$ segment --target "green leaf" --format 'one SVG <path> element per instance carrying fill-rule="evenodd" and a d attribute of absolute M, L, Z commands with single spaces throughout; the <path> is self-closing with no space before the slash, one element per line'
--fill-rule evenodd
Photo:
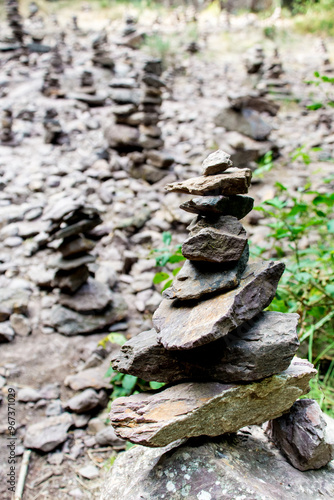
<path fill-rule="evenodd" d="M 183 267 L 179 267 L 175 268 L 172 272 L 173 276 L 176 276 L 182 268 Z"/>
<path fill-rule="evenodd" d="M 158 284 L 164 281 L 170 277 L 168 273 L 164 272 L 159 272 L 157 273 L 156 273 L 153 279 L 153 284 Z"/>
<path fill-rule="evenodd" d="M 323 104 L 319 102 L 315 103 L 314 103 L 311 105 L 306 106 L 307 109 L 312 110 L 317 110 L 323 108 Z"/>
<path fill-rule="evenodd" d="M 181 262 L 185 260 L 186 260 L 184 256 L 182 255 L 175 255 L 175 254 L 171 256 L 168 260 L 169 263 L 176 263 Z"/>
<path fill-rule="evenodd" d="M 111 366 L 110 366 L 104 376 L 104 378 L 108 378 L 113 376 L 115 373 L 115 372 Z"/>
<path fill-rule="evenodd" d="M 172 285 L 173 281 L 172 279 L 170 280 L 166 283 L 162 289 L 162 292 L 166 289 L 168 288 Z"/>
<path fill-rule="evenodd" d="M 330 233 L 334 233 L 334 219 L 333 219 L 329 221 L 328 221 L 327 225 L 327 229 Z"/>
<path fill-rule="evenodd" d="M 168 246 L 171 244 L 172 238 L 172 234 L 168 231 L 162 233 L 162 240 L 165 245 Z"/>
<path fill-rule="evenodd" d="M 138 378 L 134 376 L 126 374 L 123 379 L 122 386 L 124 389 L 130 393 L 135 386 L 137 382 Z"/>
<path fill-rule="evenodd" d="M 108 339 L 110 343 L 112 343 L 117 344 L 121 346 L 124 345 L 127 340 L 126 337 L 122 334 L 116 332 L 112 332 L 108 335 Z"/>
<path fill-rule="evenodd" d="M 150 384 L 149 385 L 151 389 L 155 390 L 159 389 L 165 385 L 166 384 L 152 381 L 148 383 Z"/>

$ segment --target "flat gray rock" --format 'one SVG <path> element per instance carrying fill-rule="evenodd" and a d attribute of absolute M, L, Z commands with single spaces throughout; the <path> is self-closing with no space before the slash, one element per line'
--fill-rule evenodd
<path fill-rule="evenodd" d="M 235 217 L 227 216 L 214 217 L 199 216 L 189 225 L 190 235 L 184 242 L 182 246 L 182 254 L 188 259 L 194 261 L 203 261 L 221 263 L 235 262 L 239 260 L 245 248 L 247 241 L 246 232 L 240 222 Z"/>
<path fill-rule="evenodd" d="M 88 252 L 95 247 L 95 242 L 89 239 L 82 237 L 78 237 L 69 241 L 65 240 L 59 247 L 58 249 L 61 253 L 64 258 L 70 257 L 79 254 L 83 252 Z"/>
<path fill-rule="evenodd" d="M 68 413 L 63 413 L 59 415 L 45 418 L 38 422 L 29 426 L 27 429 L 24 440 L 24 444 L 25 448 L 36 449 L 44 452 L 48 452 L 54 449 L 61 444 L 67 439 L 67 432 L 68 430 L 74 422 L 72 415 Z"/>
<path fill-rule="evenodd" d="M 266 140 L 272 130 L 272 126 L 264 120 L 258 112 L 249 108 L 244 108 L 239 112 L 229 108 L 223 108 L 214 120 L 216 125 L 216 126 L 223 127 L 228 131 L 236 131 L 247 136 L 259 141 Z"/>
<path fill-rule="evenodd" d="M 192 194 L 197 195 L 206 195 L 219 194 L 227 196 L 241 194 L 246 194 L 250 185 L 252 173 L 250 169 L 242 169 L 232 168 L 225 171 L 223 174 L 207 176 L 196 177 L 180 182 L 176 182 L 166 185 L 165 189 L 169 192 L 175 192 Z"/>
<path fill-rule="evenodd" d="M 74 200 L 69 197 L 64 197 L 55 203 L 50 206 L 48 206 L 43 215 L 42 220 L 61 221 L 65 216 L 82 208 L 83 208 L 83 203 L 82 199 L 80 200 Z"/>
<path fill-rule="evenodd" d="M 234 382 L 259 380 L 281 372 L 287 369 L 299 346 L 297 331 L 298 315 L 267 311 L 258 315 L 251 326 L 242 325 L 221 339 L 203 346 L 186 351 L 167 351 L 157 340 L 157 334 L 154 329 L 137 335 L 125 343 L 112 361 L 113 370 L 133 375 L 148 381 L 154 381 L 166 383 L 173 383 L 186 380 L 199 381 L 207 381 L 214 380 L 226 383 Z"/>
<path fill-rule="evenodd" d="M 93 279 L 94 278 L 89 278 L 87 282 L 81 286 L 79 290 L 73 295 L 61 294 L 58 301 L 60 304 L 79 312 L 97 311 L 101 311 L 111 304 L 113 295 L 108 286 Z"/>
<path fill-rule="evenodd" d="M 167 349 L 191 349 L 223 337 L 243 323 L 252 319 L 271 303 L 275 295 L 278 282 L 284 270 L 284 263 L 268 261 L 261 261 L 248 265 L 242 277 L 238 287 L 230 291 L 196 303 L 185 303 L 184 301 L 164 299 L 153 316 L 153 324 L 158 333 L 158 341 Z"/>
<path fill-rule="evenodd" d="M 29 299 L 31 292 L 27 290 L 4 287 L 0 288 L 0 322 L 7 320 L 12 313 L 22 314 L 26 315 L 28 311 L 28 307 Z"/>
<path fill-rule="evenodd" d="M 93 409 L 99 406 L 103 399 L 103 395 L 99 394 L 94 389 L 89 388 L 78 394 L 69 399 L 65 405 L 65 409 L 68 409 L 73 412 L 78 413 L 83 413 L 88 412 Z"/>
<path fill-rule="evenodd" d="M 66 271 L 75 269 L 80 267 L 84 265 L 95 261 L 96 257 L 88 254 L 70 259 L 65 259 L 61 257 L 52 257 L 48 262 L 48 267 L 62 270 Z"/>
<path fill-rule="evenodd" d="M 123 298 L 120 294 L 113 294 L 113 303 L 107 310 L 102 313 L 88 314 L 83 314 L 60 305 L 57 305 L 52 308 L 50 314 L 49 326 L 51 326 L 60 333 L 69 336 L 91 333 L 92 332 L 101 330 L 108 326 L 125 318 L 127 313 L 127 306 Z"/>
<path fill-rule="evenodd" d="M 227 168 L 234 166 L 230 158 L 230 155 L 219 149 L 211 154 L 203 161 L 201 175 L 211 175 L 220 173 L 224 172 Z"/>
<path fill-rule="evenodd" d="M 108 473 L 102 489 L 100 500 L 159 500 L 163 498 L 177 500 L 224 500 L 236 499 L 269 500 L 332 500 L 334 496 L 334 462 L 322 469 L 315 471 L 301 472 L 292 467 L 271 444 L 260 427 L 253 426 L 243 429 L 234 435 L 215 438 L 203 438 L 189 441 L 184 444 L 174 443 L 163 448 L 145 448 L 138 445 L 119 455 Z M 334 429 L 331 434 L 334 440 Z"/>
<path fill-rule="evenodd" d="M 254 203 L 254 199 L 250 197 L 241 195 L 229 196 L 209 196 L 194 198 L 180 205 L 180 208 L 188 212 L 203 215 L 229 215 L 235 217 L 239 220 L 246 216 L 253 208 Z"/>
<path fill-rule="evenodd" d="M 318 469 L 327 465 L 334 457 L 334 435 L 331 440 L 327 436 L 327 425 L 320 408 L 316 401 L 309 399 L 304 399 L 295 402 L 288 412 L 277 419 L 269 421 L 267 432 L 270 437 L 283 454 L 296 469 L 303 471 L 314 469 Z"/>
<path fill-rule="evenodd" d="M 11 342 L 13 341 L 15 336 L 15 332 L 10 322 L 11 321 L 3 321 L 5 322 L 0 322 L 0 343 L 4 343 Z"/>
<path fill-rule="evenodd" d="M 218 265 L 214 263 L 186 260 L 181 269 L 174 279 L 172 286 L 163 292 L 163 296 L 170 299 L 177 298 L 180 300 L 196 300 L 208 294 L 219 292 L 227 291 L 237 287 L 248 262 L 249 254 L 249 248 L 247 243 L 241 257 L 237 263 L 228 266 L 224 265 Z"/>
<path fill-rule="evenodd" d="M 246 425 L 261 424 L 269 419 L 278 418 L 292 406 L 296 399 L 309 392 L 309 381 L 317 373 L 312 364 L 305 360 L 295 358 L 287 370 L 278 375 L 274 375 L 261 381 L 247 384 L 224 384 L 217 382 L 206 382 L 200 383 L 192 382 L 175 385 L 159 391 L 135 394 L 131 396 L 118 398 L 112 403 L 109 417 L 117 435 L 134 443 L 152 447 L 161 447 L 179 439 L 202 436 L 216 436 L 227 433 L 235 432 Z"/>

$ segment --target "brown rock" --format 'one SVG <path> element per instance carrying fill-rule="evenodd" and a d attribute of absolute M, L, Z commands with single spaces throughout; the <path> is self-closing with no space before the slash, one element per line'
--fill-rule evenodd
<path fill-rule="evenodd" d="M 327 465 L 334 457 L 334 441 L 329 442 L 326 435 L 326 423 L 322 415 L 321 409 L 316 401 L 309 399 L 304 399 L 295 402 L 289 412 L 276 419 L 269 422 L 267 432 L 270 437 L 294 467 L 302 471 L 314 469 L 318 469 Z"/>
<path fill-rule="evenodd" d="M 140 334 L 126 342 L 112 362 L 114 370 L 136 376 L 145 380 L 167 383 L 173 383 L 186 380 L 199 381 L 207 381 L 214 380 L 227 383 L 231 382 L 252 381 L 261 379 L 283 371 L 287 369 L 299 345 L 296 329 L 299 315 L 267 311 L 259 314 L 250 326 L 243 324 L 223 338 L 200 347 L 186 351 L 172 351 L 164 349 L 157 341 L 157 334 L 154 329 Z"/>
<path fill-rule="evenodd" d="M 179 439 L 206 435 L 215 436 L 227 433 L 235 432 L 246 425 L 260 424 L 269 419 L 277 418 L 290 408 L 296 399 L 309 391 L 309 381 L 316 374 L 316 370 L 308 361 L 295 358 L 288 369 L 282 373 L 251 384 L 222 384 L 217 382 L 189 383 L 178 384 L 159 391 L 143 393 L 116 399 L 111 406 L 110 421 L 116 432 L 122 438 L 138 444 L 154 447 L 161 447 Z"/>
<path fill-rule="evenodd" d="M 164 299 L 153 316 L 153 323 L 158 333 L 158 340 L 167 349 L 191 349 L 215 340 L 224 336 L 243 323 L 251 319 L 268 306 L 275 296 L 277 285 L 284 269 L 283 263 L 261 261 L 254 264 L 248 265 L 237 288 L 228 292 L 200 302 L 192 303 L 186 303 L 182 301 Z"/>
<path fill-rule="evenodd" d="M 223 174 L 218 175 L 204 176 L 192 178 L 182 182 L 175 182 L 167 185 L 165 188 L 168 192 L 177 192 L 198 195 L 205 195 L 220 194 L 228 196 L 247 193 L 251 180 L 251 169 L 231 169 L 226 170 Z"/>

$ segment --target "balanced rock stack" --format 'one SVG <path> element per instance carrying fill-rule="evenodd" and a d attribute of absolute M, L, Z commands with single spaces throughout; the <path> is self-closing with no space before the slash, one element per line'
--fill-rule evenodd
<path fill-rule="evenodd" d="M 6 11 L 7 15 L 8 23 L 12 31 L 14 37 L 22 46 L 24 39 L 24 30 L 21 16 L 19 10 L 19 4 L 17 0 L 6 0 Z"/>
<path fill-rule="evenodd" d="M 13 122 L 13 115 L 12 110 L 9 106 L 3 110 L 1 121 L 0 142 L 0 144 L 9 145 L 13 143 L 14 139 L 14 135 L 12 130 Z"/>
<path fill-rule="evenodd" d="M 273 57 L 267 61 L 264 67 L 263 75 L 260 82 L 258 83 L 257 88 L 263 94 L 268 94 L 272 95 L 276 99 L 284 99 L 290 96 L 291 92 L 290 84 L 284 77 L 284 73 L 282 61 L 279 55 L 277 47 L 274 52 Z"/>
<path fill-rule="evenodd" d="M 45 130 L 45 135 L 44 140 L 46 144 L 62 145 L 69 142 L 69 138 L 67 134 L 63 131 L 62 127 L 58 118 L 58 111 L 54 108 L 47 108 L 43 121 L 43 125 Z"/>
<path fill-rule="evenodd" d="M 92 45 L 93 52 L 92 63 L 96 66 L 98 66 L 112 70 L 114 69 L 115 64 L 110 54 L 110 49 L 106 32 L 102 32 L 93 42 Z"/>
<path fill-rule="evenodd" d="M 48 263 L 49 269 L 53 270 L 53 277 L 50 283 L 52 287 L 60 289 L 61 293 L 58 300 L 59 304 L 53 307 L 47 321 L 47 325 L 52 327 L 64 335 L 73 335 L 95 331 L 124 318 L 126 314 L 126 306 L 120 297 L 110 291 L 108 286 L 98 282 L 90 276 L 88 265 L 97 259 L 90 252 L 95 247 L 95 243 L 90 236 L 91 231 L 102 222 L 98 212 L 95 208 L 85 206 L 79 201 L 68 199 L 56 204 L 44 214 L 43 219 L 50 222 L 48 242 L 50 243 L 56 240 L 63 240 L 58 248 L 59 255 L 51 258 Z"/>
<path fill-rule="evenodd" d="M 248 262 L 248 244 L 245 230 L 239 221 L 253 208 L 253 199 L 246 195 L 251 179 L 251 170 L 233 168 L 229 155 L 219 150 L 203 161 L 202 176 L 167 185 L 166 190 L 198 196 L 182 204 L 182 208 L 197 215 L 189 226 L 190 234 L 182 246 L 183 255 L 188 259 L 175 279 L 171 288 L 165 291 L 165 297 L 153 317 L 154 329 L 142 333 L 124 344 L 112 365 L 115 370 L 137 376 L 145 380 L 169 383 L 166 388 L 116 399 L 111 406 L 110 421 L 119 436 L 132 442 L 151 447 L 162 447 L 179 439 L 201 436 L 214 436 L 234 432 L 247 425 L 258 424 L 278 417 L 288 410 L 298 398 L 309 391 L 309 381 L 317 372 L 309 362 L 294 357 L 299 344 L 296 329 L 299 315 L 264 311 L 274 297 L 278 282 L 284 270 L 283 263 L 268 261 Z"/>

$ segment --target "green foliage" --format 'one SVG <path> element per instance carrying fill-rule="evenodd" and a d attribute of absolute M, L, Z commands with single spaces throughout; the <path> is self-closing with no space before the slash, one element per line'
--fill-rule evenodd
<path fill-rule="evenodd" d="M 263 203 L 257 209 L 270 219 L 268 226 L 272 229 L 266 246 L 253 248 L 253 254 L 260 255 L 269 250 L 274 251 L 279 259 L 285 259 L 286 269 L 279 284 L 275 297 L 268 310 L 300 314 L 299 337 L 301 344 L 301 351 L 320 371 L 318 391 L 322 388 L 323 399 L 322 404 L 327 410 L 333 403 L 329 395 L 334 389 L 333 371 L 334 357 L 334 251 L 333 245 L 334 237 L 334 221 L 333 217 L 334 193 L 313 191 L 309 183 L 294 196 L 289 196 L 287 188 L 281 184 L 276 184 L 279 193 L 274 198 Z"/>
<path fill-rule="evenodd" d="M 155 249 L 151 252 L 155 257 L 157 267 L 166 267 L 168 264 L 173 265 L 181 262 L 185 260 L 185 258 L 182 254 L 181 249 L 181 245 L 172 245 L 172 236 L 170 232 L 162 232 L 162 240 L 165 247 Z M 173 276 L 176 276 L 181 268 L 180 266 L 175 267 L 171 269 L 172 266 L 168 266 L 170 268 L 165 271 L 160 271 L 156 273 L 153 279 L 153 284 L 162 284 L 163 282 L 162 292 L 167 288 L 171 286 L 173 280 Z"/>
<path fill-rule="evenodd" d="M 273 168 L 274 164 L 273 159 L 273 151 L 269 151 L 257 161 L 258 167 L 253 172 L 253 177 L 263 178 L 263 174 L 269 171 Z"/>
<path fill-rule="evenodd" d="M 311 110 L 315 110 L 323 108 L 334 108 L 334 97 L 333 92 L 334 78 L 330 77 L 326 75 L 320 75 L 320 73 L 316 71 L 314 74 L 315 80 L 312 80 L 305 82 L 309 85 L 314 85 L 317 89 L 317 100 L 312 103 L 312 104 L 307 106 L 307 109 Z"/>
<path fill-rule="evenodd" d="M 328 36 L 334 36 L 334 7 L 333 0 L 294 0 L 292 12 L 295 16 L 295 26 L 297 30 L 303 33 L 311 33 L 322 34 Z"/>

